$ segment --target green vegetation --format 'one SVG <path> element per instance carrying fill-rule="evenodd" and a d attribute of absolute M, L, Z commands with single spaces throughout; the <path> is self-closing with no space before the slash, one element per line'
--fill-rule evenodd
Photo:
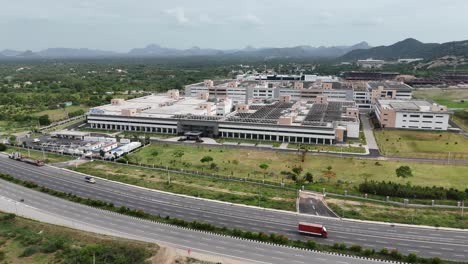
<path fill-rule="evenodd" d="M 34 113 L 33 116 L 34 116 L 38 117 L 46 115 L 48 116 L 50 121 L 53 122 L 62 120 L 76 116 L 84 114 L 88 109 L 88 107 L 80 106 L 71 106 L 67 107 L 58 109 L 46 110 Z"/>
<path fill-rule="evenodd" d="M 468 141 L 463 135 L 455 133 L 445 132 L 415 131 L 403 130 L 375 130 L 374 133 L 381 152 L 382 153 L 389 156 L 414 157 L 426 158 L 451 159 L 468 159 Z"/>
<path fill-rule="evenodd" d="M 66 193 L 60 192 L 39 186 L 33 182 L 24 181 L 16 179 L 8 175 L 0 174 L 0 178 L 33 189 L 67 200 L 131 216 L 193 229 L 212 232 L 215 233 L 259 241 L 272 243 L 300 248 L 311 249 L 321 251 L 343 253 L 358 256 L 362 256 L 388 260 L 410 261 L 415 260 L 420 263 L 453 263 L 448 261 L 443 261 L 438 258 L 427 259 L 417 257 L 414 253 L 404 257 L 396 248 L 389 252 L 385 247 L 378 252 L 372 249 L 364 249 L 359 245 L 353 245 L 349 246 L 343 243 L 339 244 L 327 245 L 318 244 L 313 241 L 293 240 L 289 240 L 288 237 L 282 234 L 255 232 L 216 226 L 206 223 L 194 221 L 190 222 L 183 220 L 174 218 L 157 216 L 149 214 L 141 210 L 133 210 L 123 206 L 116 208 L 113 204 L 97 200 L 89 199 L 85 199 L 70 193 Z M 11 216 L 4 217 L 4 220 L 9 221 L 15 216 Z"/>
<path fill-rule="evenodd" d="M 415 98 L 426 99 L 432 100 L 438 103 L 446 106 L 449 108 L 468 108 L 468 89 L 444 89 L 434 88 L 432 89 L 417 89 L 413 91 L 413 95 Z"/>
<path fill-rule="evenodd" d="M 366 151 L 364 147 L 346 146 L 340 147 L 342 146 L 328 145 L 317 145 L 301 144 L 289 143 L 287 148 L 296 149 L 304 149 L 321 152 L 336 152 L 357 153 L 365 153 Z"/>
<path fill-rule="evenodd" d="M 14 147 L 8 146 L 7 150 L 4 152 L 8 153 L 15 152 L 20 152 L 23 156 L 32 158 L 33 159 L 42 160 L 46 162 L 47 163 L 55 163 L 67 161 L 71 160 L 74 158 L 72 156 L 68 156 L 51 153 L 38 151 L 36 150 L 29 150 L 21 148 Z"/>
<path fill-rule="evenodd" d="M 452 117 L 452 120 L 458 125 L 466 132 L 468 131 L 468 111 L 466 110 L 462 110 L 460 111 L 455 111 Z"/>
<path fill-rule="evenodd" d="M 385 222 L 398 223 L 422 225 L 446 227 L 459 228 L 468 228 L 468 216 L 461 218 L 461 209 L 446 209 L 418 208 L 390 205 L 388 204 L 354 200 L 346 199 L 348 200 L 329 198 L 329 196 L 326 200 L 328 206 L 341 217 L 364 220 L 381 221 Z"/>
<path fill-rule="evenodd" d="M 131 166 L 94 161 L 95 162 L 86 163 L 70 169 L 108 179 L 153 189 L 165 191 L 192 196 L 236 203 L 259 206 L 278 209 L 293 211 L 295 210 L 295 204 L 296 192 L 292 190 L 274 188 L 240 182 L 222 180 L 199 176 L 190 176 L 181 174 L 173 173 L 168 174 L 162 171 L 142 168 L 138 168 Z"/>
<path fill-rule="evenodd" d="M 96 259 L 96 263 L 118 263 L 122 264 L 131 263 L 149 263 L 147 260 L 158 252 L 159 247 L 153 244 L 146 243 L 113 238 L 69 229 L 62 227 L 41 223 L 27 219 L 17 217 L 13 214 L 8 214 L 0 213 L 0 261 L 8 263 L 92 263 L 93 253 Z"/>
<path fill-rule="evenodd" d="M 293 183 L 292 179 L 280 172 L 289 172 L 294 167 L 301 167 L 304 172 L 309 172 L 315 175 L 314 184 L 307 184 L 306 188 L 321 190 L 322 186 L 331 191 L 341 192 L 345 189 L 349 190 L 357 186 L 364 181 L 364 174 L 368 175 L 367 180 L 384 181 L 392 180 L 399 182 L 406 183 L 407 179 L 397 178 L 394 171 L 402 165 L 410 167 L 414 176 L 410 178 L 412 184 L 424 186 L 439 186 L 449 188 L 455 188 L 463 190 L 468 187 L 468 183 L 465 178 L 467 166 L 391 161 L 381 161 L 351 158 L 347 157 L 331 157 L 312 155 L 306 155 L 302 163 L 302 153 L 290 153 L 222 147 L 189 146 L 169 144 L 151 144 L 127 156 L 128 160 L 137 164 L 160 165 L 183 169 L 251 179 L 266 180 L 279 183 L 283 181 L 287 183 Z M 213 170 L 199 160 L 206 155 L 212 157 L 218 168 Z M 327 166 L 333 166 L 332 172 L 337 176 L 328 180 Z M 181 159 L 172 157 L 172 153 L 180 150 L 185 153 Z M 263 171 L 258 165 L 264 163 L 270 167 Z"/>

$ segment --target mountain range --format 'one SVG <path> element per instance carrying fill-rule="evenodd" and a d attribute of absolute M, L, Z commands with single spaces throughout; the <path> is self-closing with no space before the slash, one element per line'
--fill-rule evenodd
<path fill-rule="evenodd" d="M 369 58 L 378 59 L 387 59 L 387 60 L 403 58 L 414 58 L 433 59 L 449 55 L 454 56 L 468 56 L 468 40 L 462 41 L 456 41 L 444 43 L 423 43 L 413 38 L 409 38 L 388 46 L 380 46 L 367 49 L 357 49 L 353 50 L 339 58 L 340 60 L 347 61 L 353 61 L 359 59 L 365 59 Z"/>
<path fill-rule="evenodd" d="M 332 59 L 340 61 L 352 61 L 369 58 L 390 60 L 401 58 L 414 58 L 433 59 L 449 55 L 456 56 L 463 56 L 468 57 L 468 40 L 443 43 L 423 43 L 413 38 L 409 38 L 391 45 L 372 47 L 366 42 L 361 42 L 351 46 L 339 46 L 323 47 L 301 46 L 277 48 L 270 47 L 260 48 L 256 48 L 249 46 L 243 49 L 234 49 L 230 50 L 212 49 L 194 47 L 187 49 L 179 49 L 164 47 L 156 44 L 152 44 L 142 48 L 136 48 L 132 49 L 128 52 L 115 52 L 111 51 L 82 48 L 78 49 L 68 48 L 51 48 L 36 52 L 30 51 L 18 51 L 7 49 L 0 52 L 0 59 L 4 60 L 6 59 L 75 58 L 134 57 L 142 58 L 153 57 L 173 57 L 204 56 L 247 57 L 257 58 L 261 59 L 268 58 L 323 58 Z"/>
<path fill-rule="evenodd" d="M 84 58 L 107 57 L 174 57 L 197 56 L 228 56 L 235 57 L 239 56 L 256 57 L 302 57 L 319 58 L 338 57 L 343 55 L 350 51 L 357 49 L 367 49 L 371 47 L 366 42 L 362 42 L 355 45 L 349 46 L 316 47 L 306 46 L 301 46 L 282 48 L 255 48 L 248 46 L 243 49 L 222 50 L 218 49 L 209 49 L 197 47 L 193 47 L 189 49 L 179 49 L 163 47 L 156 44 L 152 44 L 142 48 L 135 48 L 126 53 L 120 53 L 109 51 L 80 48 L 81 49 L 65 48 L 49 48 L 38 52 L 26 51 L 17 51 L 8 49 L 0 52 L 0 56 L 11 58 Z"/>

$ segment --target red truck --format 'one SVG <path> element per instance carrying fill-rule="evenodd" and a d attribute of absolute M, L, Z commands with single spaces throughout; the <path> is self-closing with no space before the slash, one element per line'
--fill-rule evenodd
<path fill-rule="evenodd" d="M 9 158 L 12 159 L 16 160 L 30 164 L 38 166 L 43 166 L 44 164 L 44 162 L 40 160 L 36 160 L 23 157 L 20 152 L 14 152 L 9 155 Z"/>
<path fill-rule="evenodd" d="M 301 233 L 306 234 L 319 235 L 323 237 L 323 238 L 327 238 L 328 234 L 326 228 L 322 225 L 309 223 L 301 222 L 298 225 L 298 231 Z"/>

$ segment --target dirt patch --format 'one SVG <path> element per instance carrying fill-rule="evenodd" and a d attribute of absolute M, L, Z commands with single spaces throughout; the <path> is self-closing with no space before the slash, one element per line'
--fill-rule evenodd
<path fill-rule="evenodd" d="M 157 254 L 151 259 L 151 263 L 156 264 L 219 264 L 238 264 L 249 263 L 245 262 L 218 256 L 210 255 L 204 253 L 196 252 L 196 250 L 191 250 L 189 255 L 188 250 L 177 249 L 169 247 L 161 246 L 161 247 Z"/>

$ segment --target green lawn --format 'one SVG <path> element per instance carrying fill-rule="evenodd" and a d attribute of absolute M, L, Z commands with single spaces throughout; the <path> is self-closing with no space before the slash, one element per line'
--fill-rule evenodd
<path fill-rule="evenodd" d="M 468 139 L 460 134 L 445 132 L 413 131 L 403 130 L 375 130 L 374 133 L 381 152 L 386 155 L 392 156 L 413 157 L 448 159 L 449 151 L 451 159 L 468 159 Z"/>
<path fill-rule="evenodd" d="M 301 163 L 301 155 L 294 153 L 227 148 L 162 144 L 151 144 L 128 156 L 129 159 L 134 162 L 152 165 L 153 164 L 227 175 L 232 175 L 236 177 L 242 177 L 271 180 L 280 183 L 282 179 L 281 171 L 290 171 L 295 166 L 303 167 L 303 173 L 310 172 L 314 175 L 314 180 L 317 181 L 324 178 L 323 174 L 328 166 L 332 166 L 332 171 L 336 172 L 336 178 L 322 184 L 335 188 L 338 181 L 348 182 L 339 188 L 347 188 L 355 186 L 364 181 L 363 174 L 371 174 L 369 180 L 388 181 L 388 180 L 406 182 L 407 180 L 401 180 L 395 176 L 395 171 L 399 166 L 406 165 L 411 166 L 414 176 L 408 180 L 415 185 L 452 187 L 462 189 L 468 188 L 468 182 L 466 178 L 468 166 L 391 161 L 381 161 L 343 157 L 332 157 L 313 155 L 307 155 L 305 161 Z M 211 156 L 218 167 L 218 170 L 211 170 L 209 164 L 199 161 L 203 156 Z M 269 167 L 264 171 L 258 167 L 264 162 Z M 180 158 L 173 156 L 178 152 L 185 154 Z M 293 183 L 285 178 L 285 182 Z"/>
<path fill-rule="evenodd" d="M 324 152 L 337 152 L 358 153 L 365 153 L 365 148 L 361 147 L 348 146 L 344 147 L 337 146 L 331 145 L 319 145 L 307 144 L 303 145 L 299 144 L 289 143 L 287 148 L 297 149 L 301 148 L 301 146 L 305 147 L 310 150 Z"/>
<path fill-rule="evenodd" d="M 417 89 L 413 91 L 414 98 L 425 99 L 429 99 L 446 106 L 449 108 L 468 108 L 468 89 L 442 89 L 438 88 L 432 89 L 426 89 L 420 88 L 422 89 Z"/>
<path fill-rule="evenodd" d="M 258 185 L 229 181 L 220 180 L 199 176 L 188 176 L 174 173 L 170 173 L 171 184 L 168 184 L 168 174 L 162 171 L 142 168 L 137 168 L 120 164 L 115 164 L 96 161 L 80 165 L 76 168 L 72 166 L 70 169 L 112 180 L 164 191 L 223 201 L 258 206 L 260 197 L 260 206 L 278 209 L 294 211 L 295 205 L 296 191 L 284 190 L 276 188 L 262 187 Z"/>
<path fill-rule="evenodd" d="M 70 106 L 63 109 L 64 108 L 43 111 L 34 113 L 33 116 L 37 116 L 48 115 L 51 122 L 62 120 L 68 118 L 68 113 L 80 110 L 88 111 L 89 107 L 79 106 Z"/>
<path fill-rule="evenodd" d="M 365 220 L 380 221 L 386 222 L 423 225 L 459 228 L 468 228 L 468 213 L 465 213 L 465 217 L 461 219 L 461 210 L 457 209 L 447 209 L 415 208 L 404 207 L 389 205 L 381 203 L 374 203 L 359 201 L 337 199 L 327 198 L 327 205 L 336 213 L 341 217 Z"/>
<path fill-rule="evenodd" d="M 45 162 L 48 163 L 55 163 L 62 162 L 74 159 L 73 157 L 69 156 L 60 155 L 52 153 L 44 152 L 44 153 L 40 151 L 32 150 L 29 151 L 25 149 L 13 147 L 8 147 L 8 148 L 5 152 L 9 154 L 13 152 L 19 152 L 23 154 L 24 156 L 39 160 L 44 160 L 44 156 L 45 158 Z"/>

